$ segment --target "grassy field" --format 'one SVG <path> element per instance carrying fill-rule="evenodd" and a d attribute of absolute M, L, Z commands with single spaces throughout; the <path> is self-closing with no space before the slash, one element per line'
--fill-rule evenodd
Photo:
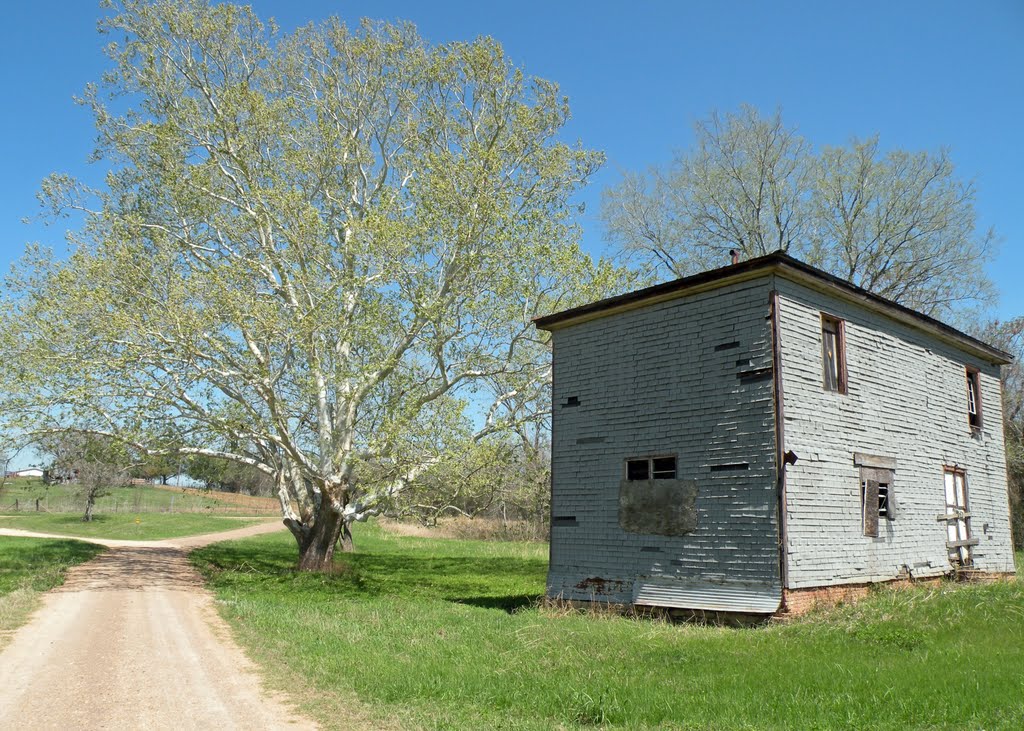
<path fill-rule="evenodd" d="M 0 527 L 14 528 L 36 532 L 95 538 L 105 538 L 125 540 L 159 540 L 176 537 L 225 531 L 243 527 L 261 521 L 255 518 L 247 519 L 197 513 L 185 513 L 97 514 L 91 522 L 82 522 L 80 514 L 56 513 L 28 513 L 0 517 Z"/>
<path fill-rule="evenodd" d="M 346 709 L 365 727 L 548 729 L 593 727 L 709 729 L 840 728 L 1024 728 L 1024 583 L 879 591 L 860 604 L 788 623 L 741 629 L 685 625 L 539 609 L 548 553 L 545 544 L 495 543 L 399 537 L 359 525 L 356 552 L 331 576 L 295 574 L 295 542 L 281 534 L 210 546 L 193 554 L 193 559 L 209 579 L 238 635 L 277 686 L 294 692 L 327 728 L 350 728 Z"/>
<path fill-rule="evenodd" d="M 280 509 L 276 500 L 170 486 L 138 485 L 110 488 L 109 494 L 97 500 L 96 511 L 104 513 L 126 513 L 130 514 L 163 512 L 244 515 L 279 515 Z M 0 492 L 0 514 L 13 514 L 35 511 L 37 501 L 42 512 L 61 513 L 84 512 L 85 499 L 77 494 L 73 485 L 47 485 L 39 478 L 19 478 L 10 480 Z"/>
<path fill-rule="evenodd" d="M 71 540 L 17 538 L 0 536 L 0 649 L 5 645 L 9 632 L 24 622 L 28 615 L 37 605 L 41 593 L 62 583 L 67 569 L 76 564 L 89 560 L 105 549 L 97 545 Z"/>

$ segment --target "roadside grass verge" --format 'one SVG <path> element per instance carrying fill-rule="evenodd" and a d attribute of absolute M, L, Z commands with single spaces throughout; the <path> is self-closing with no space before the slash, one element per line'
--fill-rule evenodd
<path fill-rule="evenodd" d="M 14 528 L 31 531 L 82 537 L 128 540 L 157 540 L 231 530 L 260 522 L 259 518 L 235 518 L 194 513 L 95 514 L 92 522 L 83 522 L 80 514 L 56 513 L 30 513 L 0 518 L 0 528 Z"/>
<path fill-rule="evenodd" d="M 357 553 L 342 556 L 333 575 L 297 574 L 295 542 L 285 533 L 208 546 L 191 556 L 207 578 L 241 641 L 277 687 L 290 691 L 325 728 L 350 727 L 344 708 L 353 706 L 369 726 L 389 724 L 408 727 L 533 729 L 602 727 L 707 729 L 844 728 L 1024 728 L 1024 586 L 1021 582 L 878 591 L 861 603 L 792 622 L 740 629 L 670 623 L 538 608 L 547 565 L 547 544 L 460 541 L 388 535 L 374 525 L 357 527 Z"/>
<path fill-rule="evenodd" d="M 0 536 L 0 648 L 6 645 L 10 632 L 23 623 L 38 604 L 41 593 L 63 583 L 66 572 L 70 567 L 88 560 L 105 550 L 102 546 L 71 540 L 21 538 Z"/>

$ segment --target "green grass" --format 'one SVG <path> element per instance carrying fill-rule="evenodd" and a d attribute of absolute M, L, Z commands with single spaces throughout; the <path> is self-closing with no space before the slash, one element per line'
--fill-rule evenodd
<path fill-rule="evenodd" d="M 90 523 L 83 522 L 80 514 L 54 513 L 29 513 L 0 517 L 0 527 L 14 528 L 44 533 L 53 533 L 72 536 L 128 540 L 155 540 L 231 530 L 256 523 L 259 519 L 234 518 L 194 513 L 146 513 L 131 515 L 122 513 L 96 514 Z"/>
<path fill-rule="evenodd" d="M 308 688 L 299 700 L 328 728 L 348 728 L 344 709 L 353 709 L 369 728 L 389 723 L 413 727 L 535 729 L 594 727 L 715 729 L 834 728 L 1024 728 L 1024 583 L 878 591 L 860 604 L 790 623 L 742 629 L 687 625 L 537 609 L 536 602 L 545 587 L 546 545 L 400 538 L 360 525 L 356 554 L 344 556 L 337 572 L 331 576 L 296 574 L 294 542 L 285 533 L 214 545 L 193 553 L 193 559 L 209 579 L 238 635 L 280 688 Z"/>
<path fill-rule="evenodd" d="M 102 512 L 135 513 L 142 512 L 226 512 L 242 515 L 246 514 L 247 508 L 227 504 L 219 500 L 216 491 L 199 494 L 174 489 L 168 490 L 146 485 L 109 488 L 109 494 L 97 499 L 97 509 Z M 45 512 L 67 512 L 84 511 L 85 499 L 78 494 L 74 486 L 61 484 L 47 485 L 39 478 L 19 478 L 8 481 L 0 493 L 0 514 L 13 514 L 34 509 L 37 499 Z M 18 501 L 19 510 L 15 510 L 15 501 Z"/>
<path fill-rule="evenodd" d="M 9 632 L 23 623 L 30 613 L 37 605 L 41 593 L 62 583 L 67 569 L 76 564 L 89 560 L 105 549 L 97 545 L 70 540 L 19 538 L 0 536 L 0 648 L 4 645 Z"/>

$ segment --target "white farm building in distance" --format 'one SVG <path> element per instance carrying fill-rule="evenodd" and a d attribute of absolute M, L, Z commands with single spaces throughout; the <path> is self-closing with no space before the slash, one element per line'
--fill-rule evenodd
<path fill-rule="evenodd" d="M 553 339 L 552 530 L 547 595 L 564 599 L 748 614 L 800 611 L 819 599 L 854 596 L 871 583 L 938 577 L 952 573 L 1006 575 L 1014 572 L 1002 424 L 1000 370 L 1009 355 L 938 321 L 874 295 L 779 252 L 544 317 L 536 321 Z"/>

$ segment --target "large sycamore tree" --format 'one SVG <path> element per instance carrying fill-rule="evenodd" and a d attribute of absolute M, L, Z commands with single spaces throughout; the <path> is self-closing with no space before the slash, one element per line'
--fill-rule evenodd
<path fill-rule="evenodd" d="M 447 454 L 536 420 L 551 367 L 529 318 L 600 295 L 612 277 L 607 267 L 592 264 L 577 248 L 571 198 L 600 162 L 599 154 L 558 141 L 570 109 L 554 83 L 523 75 L 490 39 L 430 46 L 409 26 L 364 22 L 354 29 L 335 19 L 284 35 L 247 8 L 192 0 L 123 1 L 102 24 L 113 68 L 81 100 L 93 111 L 99 138 L 95 158 L 109 170 L 100 190 L 58 174 L 44 184 L 43 201 L 55 216 L 71 211 L 76 224 L 67 258 L 31 248 L 8 282 L 0 325 L 2 417 L 25 435 L 67 429 L 111 435 L 151 455 L 208 455 L 255 467 L 274 479 L 285 521 L 297 541 L 302 570 L 327 567 L 350 522 L 372 514 Z"/>
<path fill-rule="evenodd" d="M 983 268 L 993 255 L 994 232 L 977 230 L 973 183 L 958 177 L 947 151 L 883 150 L 877 136 L 816 149 L 777 113 L 767 117 L 747 105 L 732 113 L 716 113 L 694 125 L 694 145 L 679 152 L 669 164 L 652 168 L 645 173 L 627 173 L 603 198 L 603 214 L 608 238 L 626 258 L 658 278 L 683 276 L 728 263 L 730 249 L 747 258 L 782 250 L 885 297 L 931 315 L 945 318 L 989 300 L 994 290 Z"/>

